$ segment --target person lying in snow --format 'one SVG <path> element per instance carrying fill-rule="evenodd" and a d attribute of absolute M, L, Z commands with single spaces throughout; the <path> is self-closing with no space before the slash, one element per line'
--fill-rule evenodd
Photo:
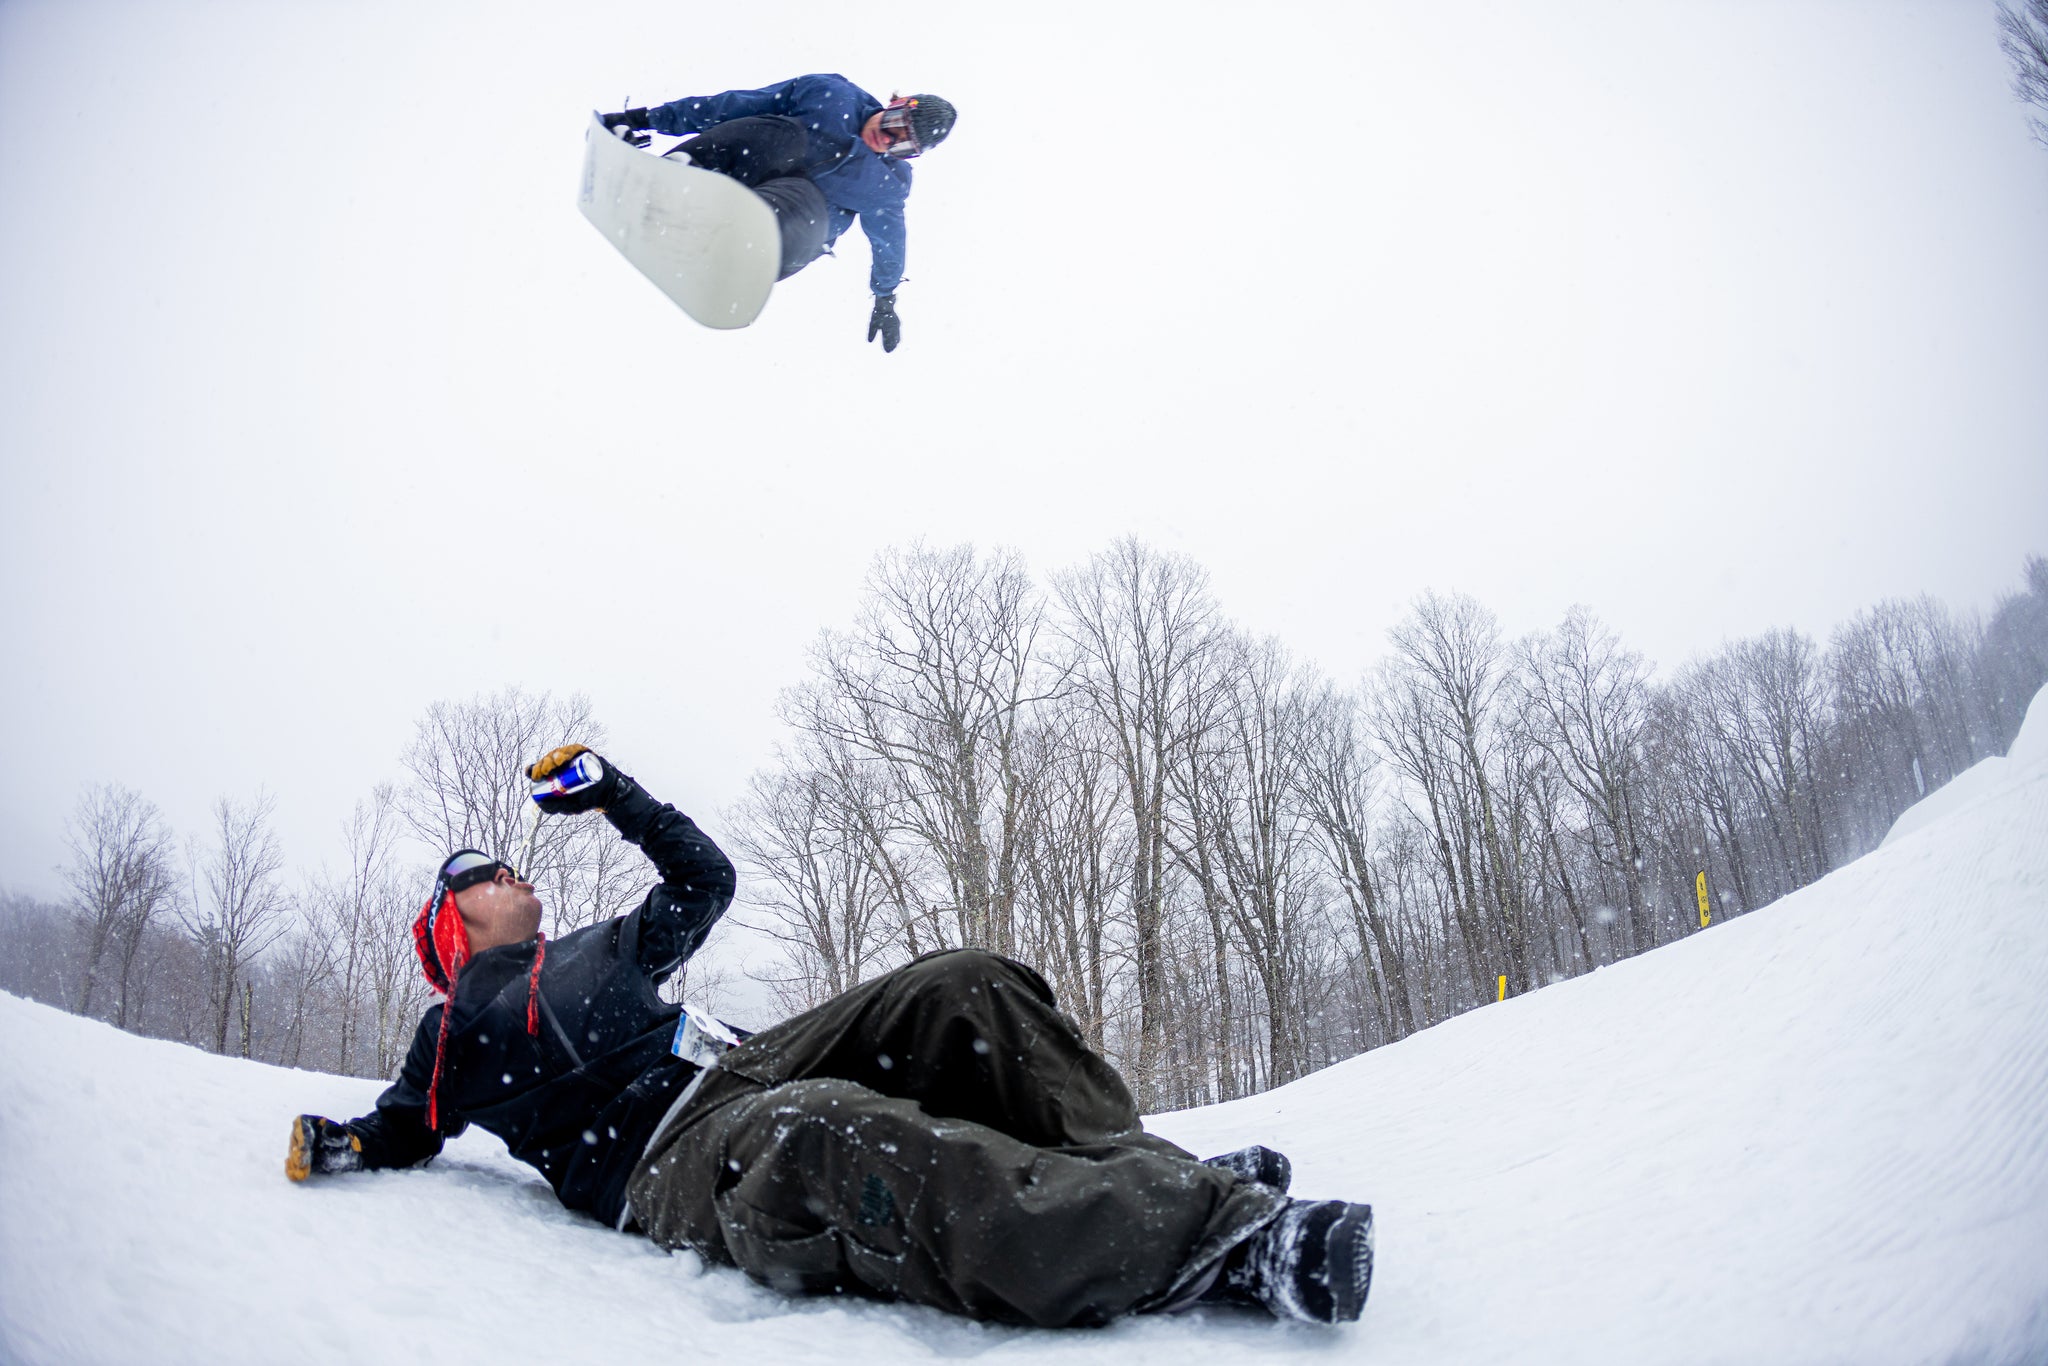
<path fill-rule="evenodd" d="M 885 352 L 893 352 L 901 337 L 894 296 L 906 262 L 904 206 L 913 184 L 908 161 L 942 142 L 951 133 L 957 114 L 950 102 L 931 94 L 892 98 L 887 105 L 837 74 L 810 74 L 759 90 L 738 90 L 598 116 L 605 127 L 644 146 L 650 131 L 670 136 L 699 135 L 667 155 L 685 157 L 697 166 L 741 180 L 765 199 L 776 214 L 783 248 L 779 279 L 792 275 L 826 252 L 857 217 L 872 246 L 871 290 L 875 297 L 866 339 L 882 338 Z"/>
<path fill-rule="evenodd" d="M 449 857 L 414 927 L 423 972 L 445 1000 L 426 1011 L 398 1077 L 369 1115 L 342 1123 L 309 1114 L 294 1121 L 286 1172 L 292 1177 L 421 1164 L 473 1121 L 546 1176 L 563 1204 L 792 1293 L 840 1292 L 913 1301 L 977 1318 L 1044 1326 L 1086 1325 L 1218 1299 L 1256 1303 L 1283 1318 L 1329 1323 L 1358 1318 L 1370 1286 L 1373 1224 L 1369 1205 L 1287 1199 L 1288 1160 L 1261 1146 L 1205 1161 L 1143 1130 L 1131 1092 L 1110 1064 L 1088 1047 L 1033 968 L 989 952 L 961 948 L 927 955 L 695 1064 L 671 1049 L 692 1034 L 691 1017 L 656 990 L 702 943 L 735 894 L 733 864 L 691 820 L 600 759 L 604 775 L 594 786 L 542 802 L 552 813 L 598 810 L 653 861 L 662 879 L 634 912 L 549 942 L 540 932 L 541 902 L 510 866 L 474 850 Z M 588 751 L 565 745 L 528 769 L 544 781 Z"/>

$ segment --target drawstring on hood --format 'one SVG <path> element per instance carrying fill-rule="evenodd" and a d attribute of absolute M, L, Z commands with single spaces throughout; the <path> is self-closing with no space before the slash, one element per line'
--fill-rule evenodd
<path fill-rule="evenodd" d="M 530 1037 L 538 1037 L 539 1027 L 538 1002 L 538 984 L 546 949 L 545 932 L 537 932 L 535 954 L 528 980 L 527 1031 Z"/>

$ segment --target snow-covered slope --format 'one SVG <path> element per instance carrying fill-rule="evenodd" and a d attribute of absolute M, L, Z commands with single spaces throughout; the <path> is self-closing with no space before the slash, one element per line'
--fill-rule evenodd
<path fill-rule="evenodd" d="M 1203 1152 L 1263 1139 L 1293 1154 L 1299 1193 L 1371 1199 L 1379 1210 L 1381 1267 L 1365 1323 L 1328 1333 L 1219 1310 L 1069 1334 L 985 1328 L 919 1309 L 784 1298 L 562 1212 L 540 1180 L 474 1132 L 428 1169 L 290 1186 L 280 1171 L 288 1115 L 362 1113 L 377 1085 L 208 1057 L 0 996 L 0 1358 L 31 1362 L 889 1360 L 991 1355 L 1008 1361 L 1468 1363 L 2017 1363 L 2048 1359 L 2048 702 L 2038 698 L 2026 731 L 1994 775 L 1856 864 L 1769 908 L 1594 975 L 1479 1011 L 1262 1097 L 1158 1118 L 1155 1128 Z"/>
<path fill-rule="evenodd" d="M 2030 707 L 2028 727 L 2023 728 L 2006 757 L 1993 756 L 1982 760 L 1907 809 L 1894 823 L 1882 843 L 1888 845 L 1928 825 L 1967 808 L 2017 782 L 2022 782 L 2041 764 L 2048 761 L 2048 723 L 2036 717 Z"/>

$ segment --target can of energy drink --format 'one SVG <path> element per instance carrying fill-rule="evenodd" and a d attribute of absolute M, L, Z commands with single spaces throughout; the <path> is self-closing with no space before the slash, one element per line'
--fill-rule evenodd
<path fill-rule="evenodd" d="M 603 766 L 595 754 L 586 751 L 550 777 L 532 780 L 532 797 L 535 802 L 581 791 L 601 781 L 604 776 Z"/>

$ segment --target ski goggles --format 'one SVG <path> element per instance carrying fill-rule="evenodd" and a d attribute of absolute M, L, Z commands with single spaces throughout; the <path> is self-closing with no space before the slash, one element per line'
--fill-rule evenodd
<path fill-rule="evenodd" d="M 918 102 L 915 98 L 906 97 L 893 100 L 882 112 L 877 132 L 890 143 L 886 155 L 899 159 L 909 159 L 920 155 L 923 150 L 912 122 L 912 111 Z"/>
<path fill-rule="evenodd" d="M 447 892 L 457 892 L 495 879 L 500 870 L 511 873 L 516 881 L 519 875 L 509 864 L 476 850 L 461 850 L 450 856 L 439 869 L 438 881 Z"/>

